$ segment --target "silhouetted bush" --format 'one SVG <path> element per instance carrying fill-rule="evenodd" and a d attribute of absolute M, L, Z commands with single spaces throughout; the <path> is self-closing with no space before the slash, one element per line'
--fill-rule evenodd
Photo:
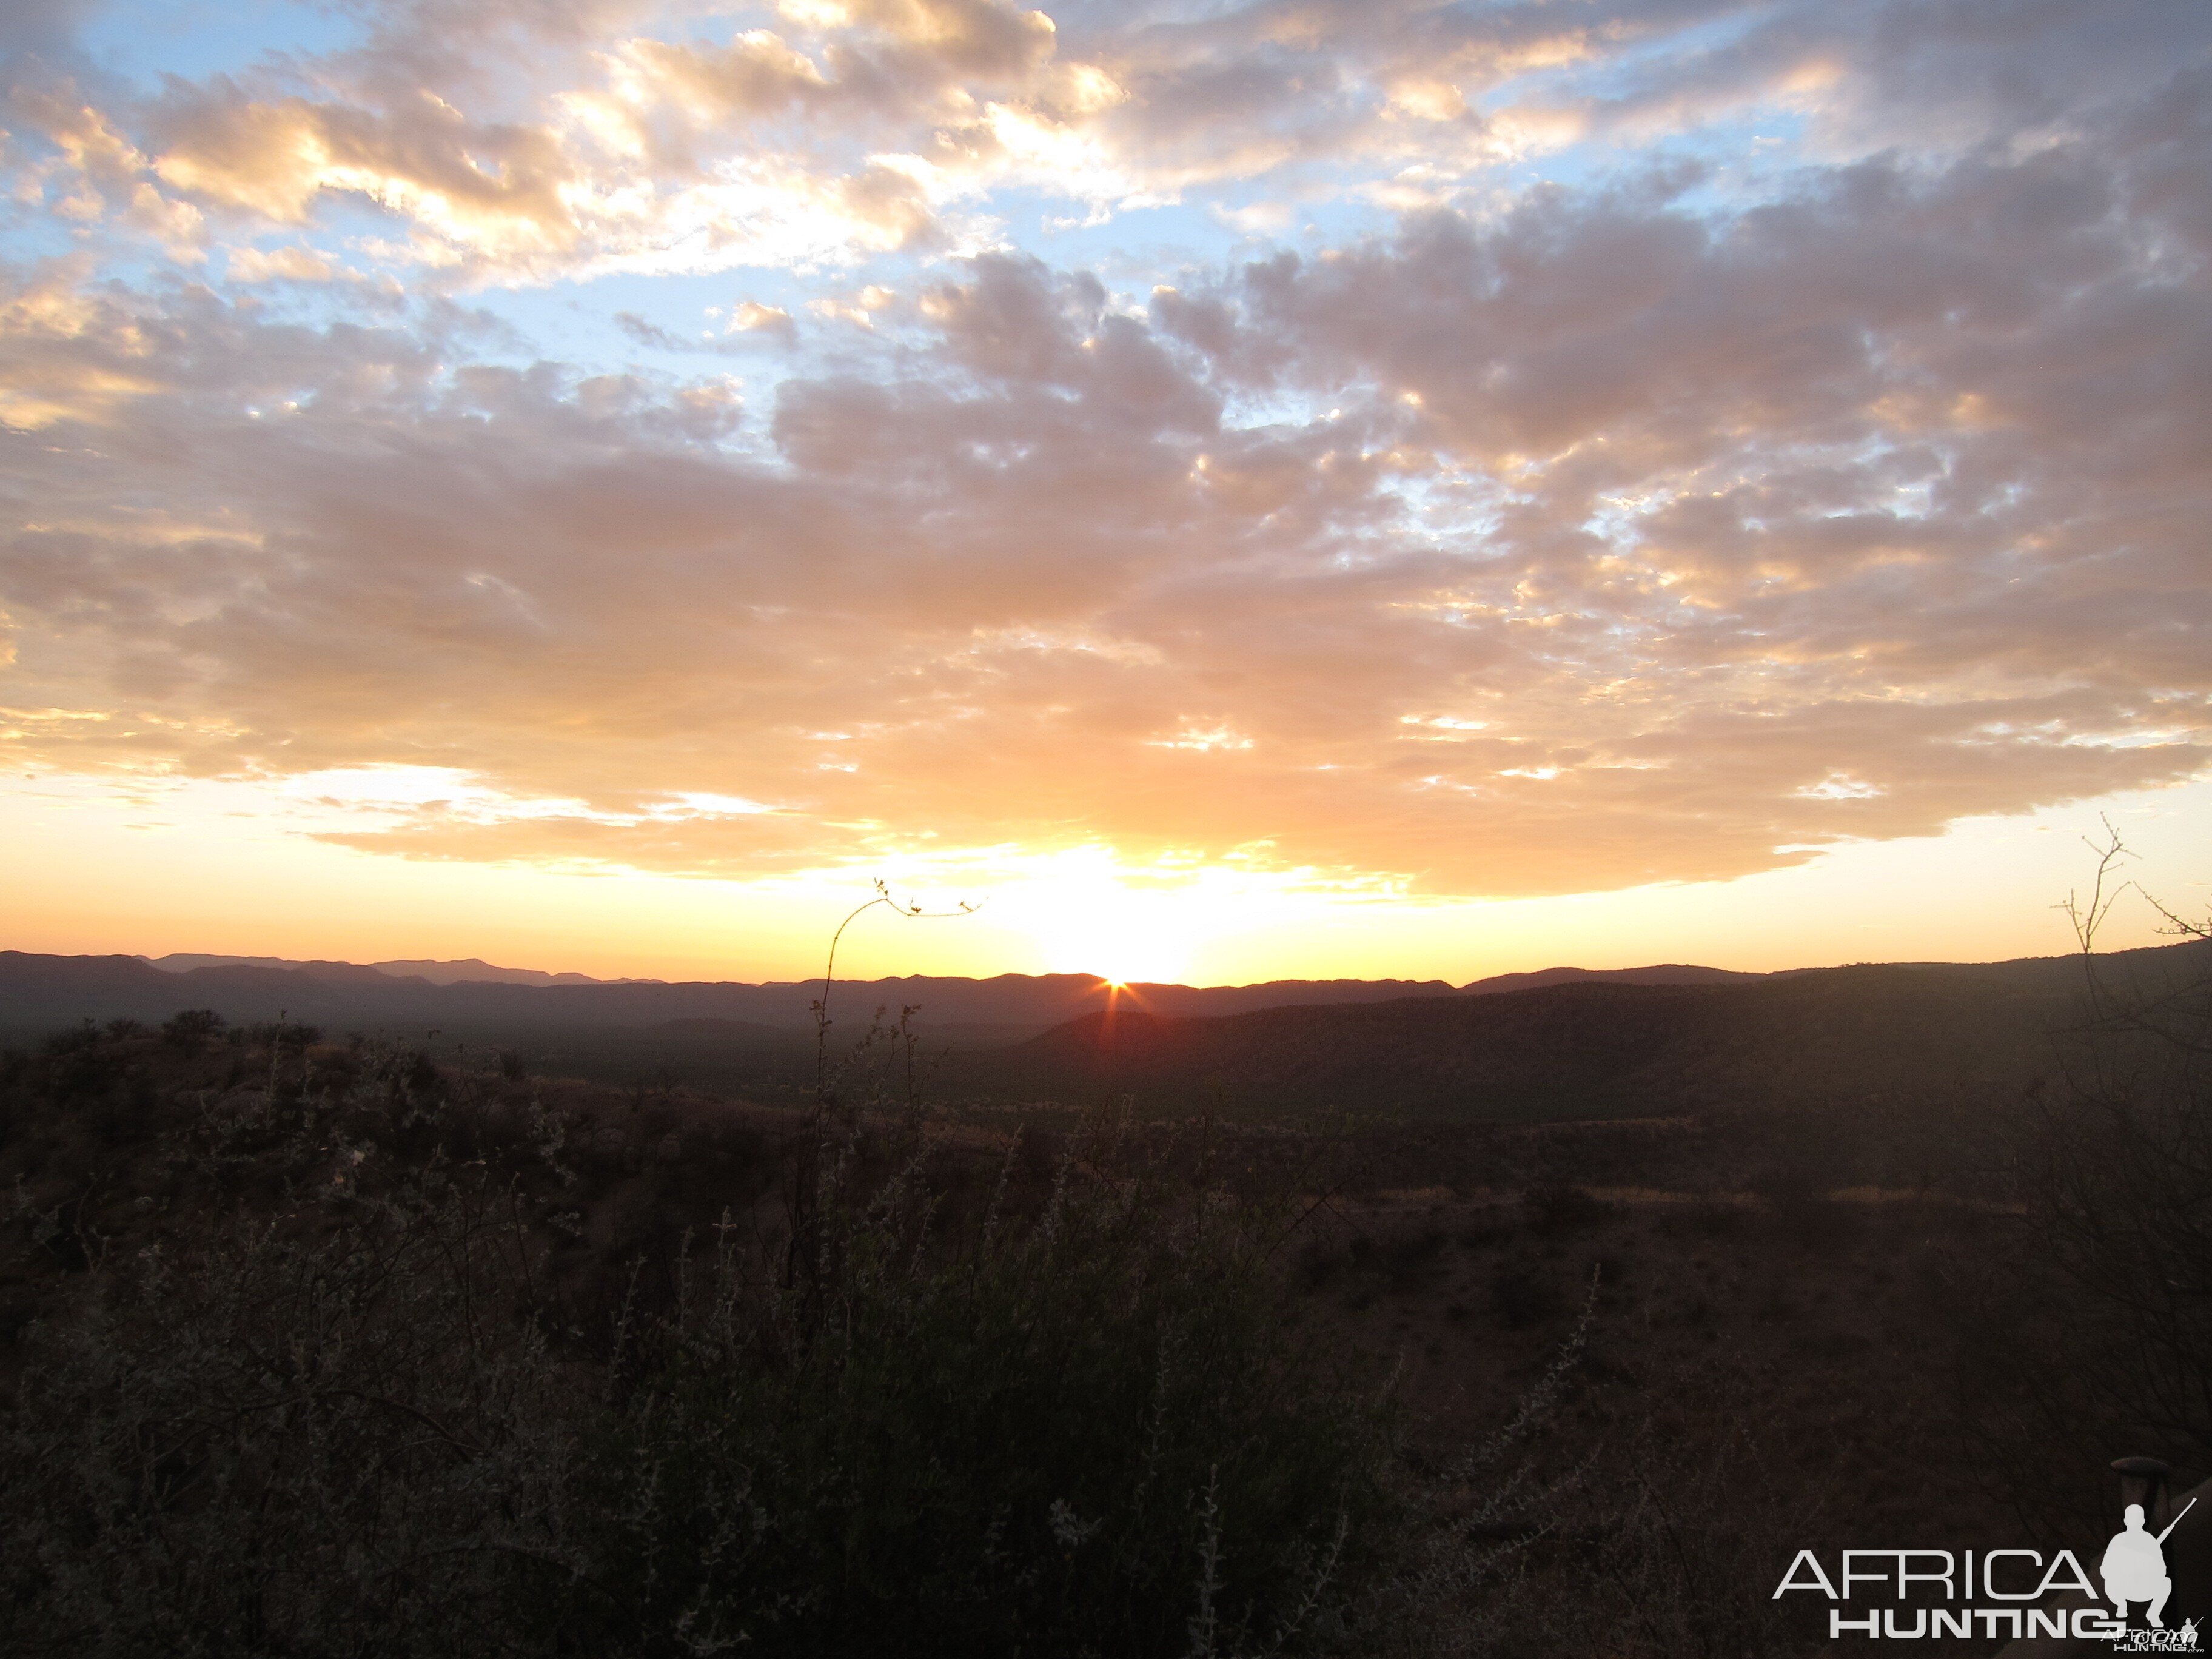
<path fill-rule="evenodd" d="M 223 1028 L 227 1023 L 222 1016 L 212 1009 L 181 1010 L 163 1024 L 162 1031 L 167 1041 L 181 1047 L 193 1046 Z"/>
<path fill-rule="evenodd" d="M 562 1497 L 584 1401 L 528 1324 L 485 1315 L 506 1300 L 498 1237 L 477 1195 L 437 1181 L 356 1214 L 327 1213 L 293 1236 L 248 1219 L 190 1251 L 149 1253 L 101 1305 L 33 1337 L 19 1391 L 0 1434 L 0 1480 L 9 1493 L 0 1563 L 15 1650 L 101 1654 L 329 1654 L 514 1651 L 507 1630 L 517 1561 L 541 1560 L 564 1575 L 576 1559 L 562 1548 Z"/>
<path fill-rule="evenodd" d="M 909 1176 L 863 1203 L 842 1192 L 827 1200 L 811 1267 L 785 1285 L 749 1278 L 742 1253 L 726 1250 L 700 1269 L 673 1313 L 627 1340 L 618 1366 L 626 1392 L 580 1514 L 612 1595 L 568 1609 L 592 1649 L 621 1651 L 626 1632 L 651 1631 L 779 1654 L 1232 1653 L 1310 1639 L 1316 1613 L 1341 1609 L 1384 1505 L 1382 1420 L 1329 1358 L 1287 1340 L 1275 1290 L 1232 1218 L 1174 1213 L 1138 1179 L 1120 1188 L 1061 1181 L 1040 1215 L 1020 1225 L 994 1222 L 934 1262 L 918 1254 L 931 1206 Z"/>
<path fill-rule="evenodd" d="M 2103 1519 L 2109 1496 L 2100 1476 L 2111 1450 L 2151 1453 L 2175 1463 L 2183 1486 L 2212 1471 L 2212 927 L 2166 915 L 2172 929 L 2191 942 L 2141 967 L 2108 966 L 2094 954 L 2095 933 L 2115 895 L 2109 880 L 2125 852 L 2115 837 L 2104 851 L 2095 893 L 2075 918 L 2083 955 L 2083 1018 L 2061 1039 L 2062 1078 L 2029 1097 L 2008 1167 L 2017 1205 L 2011 1247 L 1999 1261 L 1962 1274 L 1947 1293 L 1972 1337 L 1961 1348 L 1969 1399 L 1965 1426 L 2022 1513 L 2046 1527 L 2081 1526 Z M 2072 1479 L 2054 1474 L 2051 1447 L 2065 1447 Z"/>
<path fill-rule="evenodd" d="M 1775 1379 L 1723 1360 L 1691 1365 L 1654 1379 L 1642 1410 L 1618 1431 L 1618 1439 L 1557 1492 L 1545 1519 L 1559 1534 L 1549 1575 L 1507 1579 L 1472 1631 L 1471 1650 L 1499 1656 L 1566 1653 L 1615 1655 L 1620 1659 L 1761 1659 L 1814 1650 L 1790 1621 L 1796 1610 L 1773 1598 L 1775 1539 L 1803 1536 L 1810 1517 L 1777 1478 L 1785 1431 L 1772 1405 Z"/>
<path fill-rule="evenodd" d="M 1294 1337 L 1251 1218 L 1170 1175 L 1175 1161 L 1071 1145 L 1042 1200 L 1002 1196 L 981 1214 L 948 1213 L 922 1176 L 928 1160 L 817 1122 L 790 1150 L 781 1232 L 726 1224 L 701 1247 L 641 1255 L 610 1321 L 590 1313 L 569 1195 L 591 1187 L 564 1120 L 428 1073 L 413 1054 L 371 1053 L 335 1080 L 279 1052 L 262 1080 L 164 1119 L 156 1164 L 228 1208 L 86 1277 L 99 1288 L 21 1336 L 20 1382 L 0 1417 L 0 1592 L 13 1650 L 79 1654 L 499 1655 L 1231 1654 L 1301 1650 L 1351 1629 L 1393 1540 L 1388 1410 L 1333 1349 Z M 104 1248 L 82 1201 L 31 1223 L 82 1273 Z"/>
<path fill-rule="evenodd" d="M 42 1048 L 48 1056 L 65 1056 L 81 1054 L 94 1049 L 100 1041 L 100 1031 L 93 1020 L 87 1018 L 76 1026 L 63 1029 L 51 1033 L 46 1039 Z"/>

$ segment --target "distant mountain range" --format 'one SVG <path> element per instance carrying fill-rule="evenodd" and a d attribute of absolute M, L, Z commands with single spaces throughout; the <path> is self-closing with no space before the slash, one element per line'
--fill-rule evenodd
<path fill-rule="evenodd" d="M 1753 981 L 1771 975 L 1686 964 L 1662 964 L 1629 969 L 1591 970 L 1576 967 L 1556 967 L 1540 970 L 1496 975 L 1459 988 L 1462 994 L 1480 995 L 1540 988 L 1565 983 L 1592 981 L 1645 985 L 1703 985 Z"/>
<path fill-rule="evenodd" d="M 450 960 L 395 960 L 362 964 L 333 961 L 199 953 L 171 953 L 161 957 L 136 957 L 167 972 L 181 974 L 204 968 L 248 967 L 294 970 L 332 982 L 362 984 L 370 975 L 381 978 L 418 978 L 436 985 L 480 983 L 538 985 L 653 984 L 685 983 L 645 978 L 602 979 L 578 973 L 500 967 L 477 958 Z M 1663 964 L 1637 968 L 1594 970 L 1565 966 L 1534 971 L 1497 975 L 1455 988 L 1459 993 L 1474 994 L 1530 988 L 1571 981 L 1595 980 L 1645 984 L 1703 984 L 1760 977 L 1753 974 L 1694 965 Z M 1334 988 L 1359 983 L 1392 987 L 1394 994 L 1450 994 L 1455 989 L 1444 981 L 1272 981 L 1272 985 L 1316 984 Z M 1137 988 L 1149 996 L 1199 991 L 1205 994 L 1250 988 L 1203 988 L 1150 984 Z"/>
<path fill-rule="evenodd" d="M 18 1031 L 88 1018 L 161 1019 L 185 1006 L 210 1006 L 234 1022 L 290 1018 L 344 1029 L 571 1027 L 647 1027 L 683 1021 L 696 1036 L 702 1021 L 811 1033 L 819 981 L 757 983 L 595 979 L 585 975 L 500 967 L 479 960 L 351 963 L 179 953 L 161 957 L 64 957 L 0 951 L 0 1027 Z M 842 1025 L 867 1020 L 876 1009 L 918 1008 L 917 1021 L 934 1032 L 1009 1042 L 1114 1005 L 1165 1017 L 1209 1017 L 1286 1006 L 1480 995 L 1583 980 L 1648 984 L 1708 984 L 1759 977 L 1702 967 L 1670 964 L 1624 969 L 1549 969 L 1540 973 L 1503 975 L 1457 988 L 1444 981 L 1289 980 L 1242 986 L 1131 985 L 1117 994 L 1097 975 L 1007 974 L 988 979 L 918 975 L 835 984 L 830 1012 Z"/>
<path fill-rule="evenodd" d="M 951 1079 L 996 1096 L 1082 1102 L 1128 1096 L 1152 1109 L 1212 1103 L 1248 1109 L 1375 1109 L 1499 1121 L 1680 1115 L 1819 1104 L 1952 1110 L 1964 1101 L 2004 1103 L 2058 1068 L 2062 1044 L 2090 1018 L 2082 958 L 2071 956 L 1976 964 L 1891 963 L 1746 975 L 1678 967 L 1602 975 L 1565 969 L 1478 982 L 1468 994 L 1188 1018 L 1126 1012 L 1090 1014 L 1014 1046 L 967 1056 Z M 2212 945 L 2197 942 L 2100 955 L 2096 972 L 2108 995 L 2140 1008 L 2164 1007 L 2201 992 L 2212 964 Z"/>
<path fill-rule="evenodd" d="M 2051 1035 L 2081 1018 L 2082 963 L 2070 956 L 1978 964 L 1869 964 L 1753 975 L 1683 964 L 1500 975 L 1458 988 L 1440 981 L 1284 981 L 1237 987 L 1138 985 L 1119 992 L 1095 975 L 910 976 L 836 984 L 830 1002 L 840 1050 L 878 1012 L 917 1007 L 939 1097 L 1013 1102 L 1136 1098 L 1151 1109 L 1214 1103 L 1255 1109 L 1379 1109 L 1498 1119 L 1693 1114 L 1815 1102 L 1885 1103 L 1906 1112 L 1966 1098 L 2010 1098 L 2052 1064 Z M 16 1042 L 88 1018 L 159 1021 L 185 1007 L 211 1007 L 235 1024 L 289 1017 L 337 1033 L 381 1033 L 453 1054 L 514 1048 L 537 1072 L 646 1085 L 672 1079 L 764 1099 L 803 1096 L 814 1075 L 812 1006 L 821 983 L 609 981 L 499 969 L 480 962 L 349 963 L 0 954 L 0 1033 Z M 2154 997 L 2205 975 L 2212 946 L 2197 943 L 2100 957 L 2109 981 Z"/>
<path fill-rule="evenodd" d="M 0 1027 L 18 1030 L 90 1018 L 161 1019 L 183 1007 L 210 1006 L 234 1022 L 290 1018 L 342 1029 L 641 1027 L 708 1020 L 811 1033 L 820 981 L 773 982 L 596 981 L 580 975 L 543 975 L 474 962 L 369 964 L 201 957 L 63 957 L 0 951 Z M 865 1024 L 877 1008 L 915 1007 L 927 1028 L 1012 1041 L 1108 1006 L 1112 988 L 1095 975 L 1060 975 L 967 978 L 915 975 L 835 984 L 830 1011 L 840 1024 Z M 1271 1006 L 1458 994 L 1446 981 L 1288 981 L 1242 987 L 1133 986 L 1117 995 L 1129 1006 L 1176 1015 L 1227 1013 Z"/>
<path fill-rule="evenodd" d="M 340 962 L 196 953 L 172 953 L 162 957 L 137 957 L 166 972 L 182 973 L 204 968 L 246 966 L 301 971 L 337 982 L 360 982 L 364 975 L 394 978 L 419 978 L 435 985 L 474 982 L 539 985 L 574 985 L 645 982 L 625 978 L 608 981 L 574 972 L 550 973 L 543 970 L 499 967 L 476 958 L 456 960 L 387 961 L 362 965 Z"/>

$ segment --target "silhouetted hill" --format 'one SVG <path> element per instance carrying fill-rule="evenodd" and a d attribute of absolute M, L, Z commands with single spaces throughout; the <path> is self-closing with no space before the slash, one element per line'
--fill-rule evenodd
<path fill-rule="evenodd" d="M 501 967 L 477 958 L 383 961 L 367 964 L 328 960 L 179 952 L 140 959 L 167 973 L 180 974 L 204 968 L 246 967 L 293 970 L 332 982 L 362 984 L 397 978 L 418 978 L 440 986 L 464 983 L 535 985 L 659 984 L 673 981 L 627 977 L 608 980 L 576 973 Z M 1493 975 L 1458 988 L 1462 994 L 1482 994 L 1585 980 L 1653 984 L 1725 982 L 1759 977 L 1753 974 L 1695 965 L 1661 964 L 1626 969 L 1592 969 L 1567 966 Z M 1280 981 L 1253 987 L 1200 988 L 1153 984 L 1137 988 L 1152 998 L 1162 998 L 1176 1006 L 1152 1007 L 1151 1012 L 1190 1012 L 1184 1001 L 1194 993 L 1206 1000 L 1203 1012 L 1233 1012 L 1222 1005 L 1224 992 L 1256 991 L 1268 994 L 1271 1006 L 1284 1001 L 1356 1001 L 1374 981 Z M 1452 988 L 1443 981 L 1392 981 L 1379 982 L 1391 994 L 1446 994 Z M 1284 995 L 1285 988 L 1294 986 L 1328 995 Z M 1231 997 L 1239 1009 L 1250 1005 Z"/>
<path fill-rule="evenodd" d="M 2014 1092 L 2052 1068 L 2051 1030 L 2077 1017 L 2084 976 L 2081 959 L 2070 957 L 1984 964 L 1856 965 L 1698 985 L 1577 981 L 1489 994 L 1181 1018 L 1134 1013 L 1093 1014 L 998 1054 L 969 1057 L 963 1074 L 980 1091 L 1075 1101 L 1132 1094 L 1146 1108 L 1194 1105 L 1210 1098 L 1238 1109 L 1376 1109 L 1492 1119 L 1671 1115 L 1802 1103 L 1952 1099 L 1962 1091 Z M 2203 972 L 2209 946 L 2191 944 L 2100 957 L 2101 974 L 2145 984 Z"/>
<path fill-rule="evenodd" d="M 178 976 L 206 969 L 240 969 L 298 973 L 329 983 L 379 985 L 391 977 L 375 966 L 323 960 L 298 961 L 277 958 L 234 957 L 179 954 L 156 958 L 140 958 L 165 974 Z"/>
<path fill-rule="evenodd" d="M 229 961 L 169 972 L 135 957 L 59 957 L 0 951 L 0 1029 L 32 1032 L 88 1018 L 160 1020 L 184 1007 L 209 1006 L 234 1023 L 270 1021 L 280 1014 L 337 1029 L 436 1028 L 489 1033 L 662 1025 L 672 1021 L 718 1020 L 772 1027 L 811 1037 L 819 981 L 763 983 L 633 981 L 552 983 L 464 980 L 446 983 L 349 963 L 317 963 L 276 966 Z M 916 975 L 836 984 L 830 1012 L 841 1028 L 864 1027 L 877 1008 L 916 1007 L 920 1024 L 934 1034 L 1000 1042 L 1036 1033 L 1107 1004 L 1109 985 L 1094 975 L 1066 974 L 975 979 Z M 1444 981 L 1286 981 L 1239 987 L 1133 986 L 1123 994 L 1133 1006 L 1176 1015 L 1229 1013 L 1269 1006 L 1455 994 Z"/>
<path fill-rule="evenodd" d="M 864 1033 L 876 1011 L 919 1007 L 915 1023 L 933 1052 L 953 1051 L 937 1073 L 937 1090 L 980 1101 L 1077 1103 L 1133 1095 L 1144 1110 L 1186 1109 L 1212 1099 L 1248 1110 L 1376 1109 L 1492 1119 L 1667 1115 L 1802 1102 L 1934 1101 L 2015 1091 L 2051 1066 L 2051 1030 L 2074 1018 L 2083 977 L 2078 957 L 1985 964 L 1876 964 L 1752 975 L 1678 965 L 1596 972 L 1561 968 L 1454 988 L 1439 981 L 1280 981 L 1230 988 L 1141 985 L 1114 996 L 1095 976 L 904 977 L 836 985 L 830 1003 L 837 1048 Z M 326 1029 L 438 1037 L 434 1051 L 516 1048 L 533 1073 L 625 1083 L 669 1079 L 775 1100 L 812 1087 L 816 981 L 760 985 L 643 981 L 555 985 L 466 981 L 442 985 L 350 964 L 218 965 L 170 973 L 131 957 L 71 957 L 0 951 L 0 1029 L 20 1039 L 91 1018 L 160 1021 L 184 1007 L 211 1007 L 235 1024 L 289 1018 Z M 2177 975 L 2212 946 L 2186 945 L 2100 957 L 2101 971 L 2122 979 Z"/>
<path fill-rule="evenodd" d="M 535 985 L 630 982 L 625 980 L 609 981 L 578 973 L 500 967 L 476 958 L 452 960 L 391 960 L 364 965 L 342 962 L 195 953 L 172 953 L 158 958 L 143 958 L 165 972 L 181 973 L 208 967 L 243 966 L 296 969 L 323 979 L 356 983 L 375 979 L 415 977 L 441 985 L 459 982 L 495 982 Z"/>
<path fill-rule="evenodd" d="M 1542 988 L 1562 983 L 1591 981 L 1640 984 L 1697 984 L 1740 982 L 1766 976 L 1762 975 L 1694 965 L 1661 964 L 1629 969 L 1594 970 L 1564 966 L 1539 970 L 1493 975 L 1461 987 L 1462 994 L 1478 995 Z"/>

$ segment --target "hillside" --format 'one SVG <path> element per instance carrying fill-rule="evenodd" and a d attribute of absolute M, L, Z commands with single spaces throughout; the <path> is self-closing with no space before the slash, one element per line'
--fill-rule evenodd
<path fill-rule="evenodd" d="M 1463 995 L 1483 995 L 1537 988 L 1572 982 L 1596 982 L 1653 985 L 1711 984 L 1750 981 L 1767 975 L 1690 964 L 1659 964 L 1620 969 L 1592 969 L 1567 966 L 1488 976 L 1459 988 Z"/>
<path fill-rule="evenodd" d="M 1983 965 L 1861 965 L 1704 984 L 1565 983 L 1479 996 L 1263 1011 L 1212 1018 L 1096 1013 L 994 1055 L 973 1057 L 962 1074 L 981 1090 L 1085 1100 L 1130 1093 L 1146 1107 L 1188 1106 L 1211 1098 L 1228 1106 L 1389 1109 L 1493 1120 L 1667 1115 L 1784 1103 L 1946 1099 L 1963 1091 L 2015 1091 L 2053 1066 L 2052 1032 L 2076 1018 L 2083 981 L 2080 959 L 2058 957 Z M 2100 973 L 2146 984 L 2185 976 L 2208 948 L 2193 943 L 2102 957 Z"/>
<path fill-rule="evenodd" d="M 342 1030 L 438 1028 L 520 1039 L 526 1032 L 569 1034 L 581 1028 L 647 1027 L 675 1021 L 734 1021 L 811 1036 L 819 980 L 763 983 L 637 981 L 572 983 L 432 979 L 345 963 L 306 963 L 278 967 L 231 961 L 169 971 L 137 957 L 64 957 L 0 951 L 0 1030 L 28 1036 L 88 1018 L 159 1020 L 185 1006 L 209 1006 L 234 1023 L 270 1021 L 283 1014 Z M 918 1007 L 920 1023 L 937 1033 L 955 1027 L 982 1028 L 984 1042 L 1000 1042 L 1039 1032 L 1107 1004 L 1108 984 L 1092 975 L 1005 975 L 984 980 L 921 975 L 836 983 L 831 1012 L 842 1024 L 864 1026 L 876 1008 Z M 1240 987 L 1134 986 L 1131 990 L 1142 1006 L 1175 1015 L 1222 1014 L 1270 1006 L 1455 994 L 1445 981 L 1284 981 Z"/>
<path fill-rule="evenodd" d="M 1014 1503 L 1028 1505 L 1027 1559 L 1064 1565 L 1070 1528 L 1057 1496 L 1088 1526 L 1155 1443 L 1159 1378 L 1216 1379 L 1218 1401 L 1170 1414 L 1221 1432 L 1188 1449 L 1163 1537 L 1169 1635 L 1179 1633 L 1194 1514 L 1251 1426 L 1252 1376 L 1341 1392 L 1292 1395 L 1291 1452 L 1248 1491 L 1305 1489 L 1240 1557 L 1276 1536 L 1303 1562 L 1344 1486 L 1312 1461 L 1313 1437 L 1391 1377 L 1389 1431 L 1358 1443 L 1396 1460 L 1370 1519 L 1368 1571 L 1421 1621 L 1440 1621 L 1425 1563 L 1525 1546 L 1525 1574 L 1463 1586 L 1507 1641 L 1484 1652 L 1604 1651 L 1626 1617 L 1650 1626 L 1649 1656 L 1694 1651 L 1717 1606 L 1743 1626 L 1717 1655 L 1811 1652 L 1825 1607 L 1771 1599 L 1791 1553 L 1901 1535 L 1942 1549 L 2099 1530 L 2112 1448 L 2147 1447 L 2201 1475 L 2202 1433 L 2144 1423 L 2139 1402 L 2201 1374 L 2202 1318 L 2132 1328 L 2075 1278 L 2059 1228 L 2077 1191 L 2127 1193 L 2122 1241 L 2151 1240 L 2150 1285 L 2196 1287 L 2203 1199 L 2186 1161 L 2111 1162 L 2112 1103 L 2062 1087 L 2025 1110 L 2021 1085 L 2064 1054 L 2085 969 L 2069 957 L 1972 966 L 1892 963 L 1686 985 L 1588 979 L 1489 994 L 1254 1010 L 1219 1018 L 1091 1014 L 1000 1050 L 957 1053 L 911 1097 L 897 1050 L 872 1046 L 809 1111 L 812 1054 L 786 1029 L 713 1018 L 568 1033 L 550 1051 L 663 1069 L 613 1089 L 476 1049 L 441 1065 L 418 1048 L 278 1026 L 74 1026 L 0 1058 L 0 1415 L 13 1603 L 62 1628 L 46 1560 L 167 1619 L 179 1580 L 218 1611 L 250 1570 L 307 1607 L 335 1584 L 347 1620 L 484 1617 L 499 1631 L 662 1616 L 596 1600 L 648 1544 L 756 1535 L 647 1471 L 725 1468 L 739 1516 L 782 1518 L 717 1591 L 773 1612 L 866 1525 L 889 1561 L 981 1559 Z M 2212 945 L 2100 958 L 2126 1009 L 2088 1053 L 2124 1060 L 2116 1033 L 2166 1016 L 2198 1023 Z M 814 1454 L 847 1431 L 920 1477 L 927 1516 L 850 1483 L 822 1503 Z M 672 1054 L 719 1043 L 736 1100 L 666 1079 Z M 1174 1307 L 1127 1302 L 1208 1240 L 1233 1272 L 1172 1281 Z M 662 1356 L 700 1355 L 666 1394 L 629 1358 L 634 1328 Z M 848 1329 L 875 1343 L 825 1385 L 789 1356 L 846 1352 Z M 690 1284 L 743 1340 L 687 1323 Z M 526 1555 L 450 1548 L 525 1528 Z M 68 1524 L 123 1492 L 125 1527 Z M 249 1487 L 210 1478 L 234 1460 L 276 1474 Z M 1036 1401 L 1028 1438 L 1007 1436 L 1007 1400 Z M 755 1470 L 797 1472 L 756 1504 Z M 425 1650 L 491 1652 L 481 1631 Z M 1247 1110 L 1177 1116 L 1217 1099 Z"/>
<path fill-rule="evenodd" d="M 474 957 L 457 960 L 390 960 L 365 964 L 324 960 L 304 961 L 270 957 L 245 957 L 204 953 L 171 953 L 157 958 L 143 958 L 165 972 L 181 973 L 208 967 L 245 966 L 303 970 L 319 977 L 361 981 L 365 976 L 422 979 L 434 984 L 480 981 L 524 984 L 591 984 L 614 982 L 577 973 L 501 967 Z"/>
<path fill-rule="evenodd" d="M 918 976 L 836 985 L 832 1052 L 860 1040 L 878 1012 L 920 1006 L 915 1023 L 937 1087 L 977 1103 L 1091 1103 L 1129 1095 L 1144 1111 L 1179 1110 L 1210 1102 L 1244 1111 L 1350 1109 L 1496 1121 L 1692 1114 L 1784 1104 L 1936 1102 L 2012 1095 L 2053 1066 L 2051 1033 L 2076 1018 L 2083 969 L 2070 956 L 1990 964 L 1868 964 L 1753 976 L 1679 965 L 1601 973 L 1565 968 L 1454 988 L 1419 981 L 1284 981 L 1236 988 L 1134 987 L 1108 1011 L 1104 982 L 1075 975 L 969 980 Z M 0 1034 L 16 1042 L 89 1019 L 163 1020 L 181 1007 L 210 1007 L 237 1025 L 288 1017 L 332 1032 L 391 1033 L 459 1060 L 488 1048 L 515 1050 L 532 1072 L 629 1085 L 680 1082 L 715 1093 L 772 1102 L 808 1091 L 815 1080 L 814 984 L 432 982 L 350 964 L 220 965 L 171 972 L 135 957 L 57 957 L 0 951 Z M 2103 973 L 2145 983 L 2185 977 L 2194 944 L 2104 957 Z"/>

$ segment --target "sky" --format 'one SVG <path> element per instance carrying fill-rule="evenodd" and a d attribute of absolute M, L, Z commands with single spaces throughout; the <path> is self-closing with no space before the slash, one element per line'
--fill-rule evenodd
<path fill-rule="evenodd" d="M 1435 977 L 1679 959 L 1745 968 L 2045 954 L 2069 946 L 2061 902 L 2117 832 L 2143 890 L 2202 918 L 2212 889 L 2212 8 L 2187 0 L 1137 0 L 1031 9 L 981 0 L 799 0 L 682 8 L 623 0 L 15 0 L 0 37 L 0 949 L 488 959 L 611 975 L 800 977 L 876 878 L 939 918 L 868 917 L 842 957 L 855 973 L 1090 971 L 1121 978 Z M 2105 942 L 2153 942 L 2160 914 L 2131 893 Z"/>

